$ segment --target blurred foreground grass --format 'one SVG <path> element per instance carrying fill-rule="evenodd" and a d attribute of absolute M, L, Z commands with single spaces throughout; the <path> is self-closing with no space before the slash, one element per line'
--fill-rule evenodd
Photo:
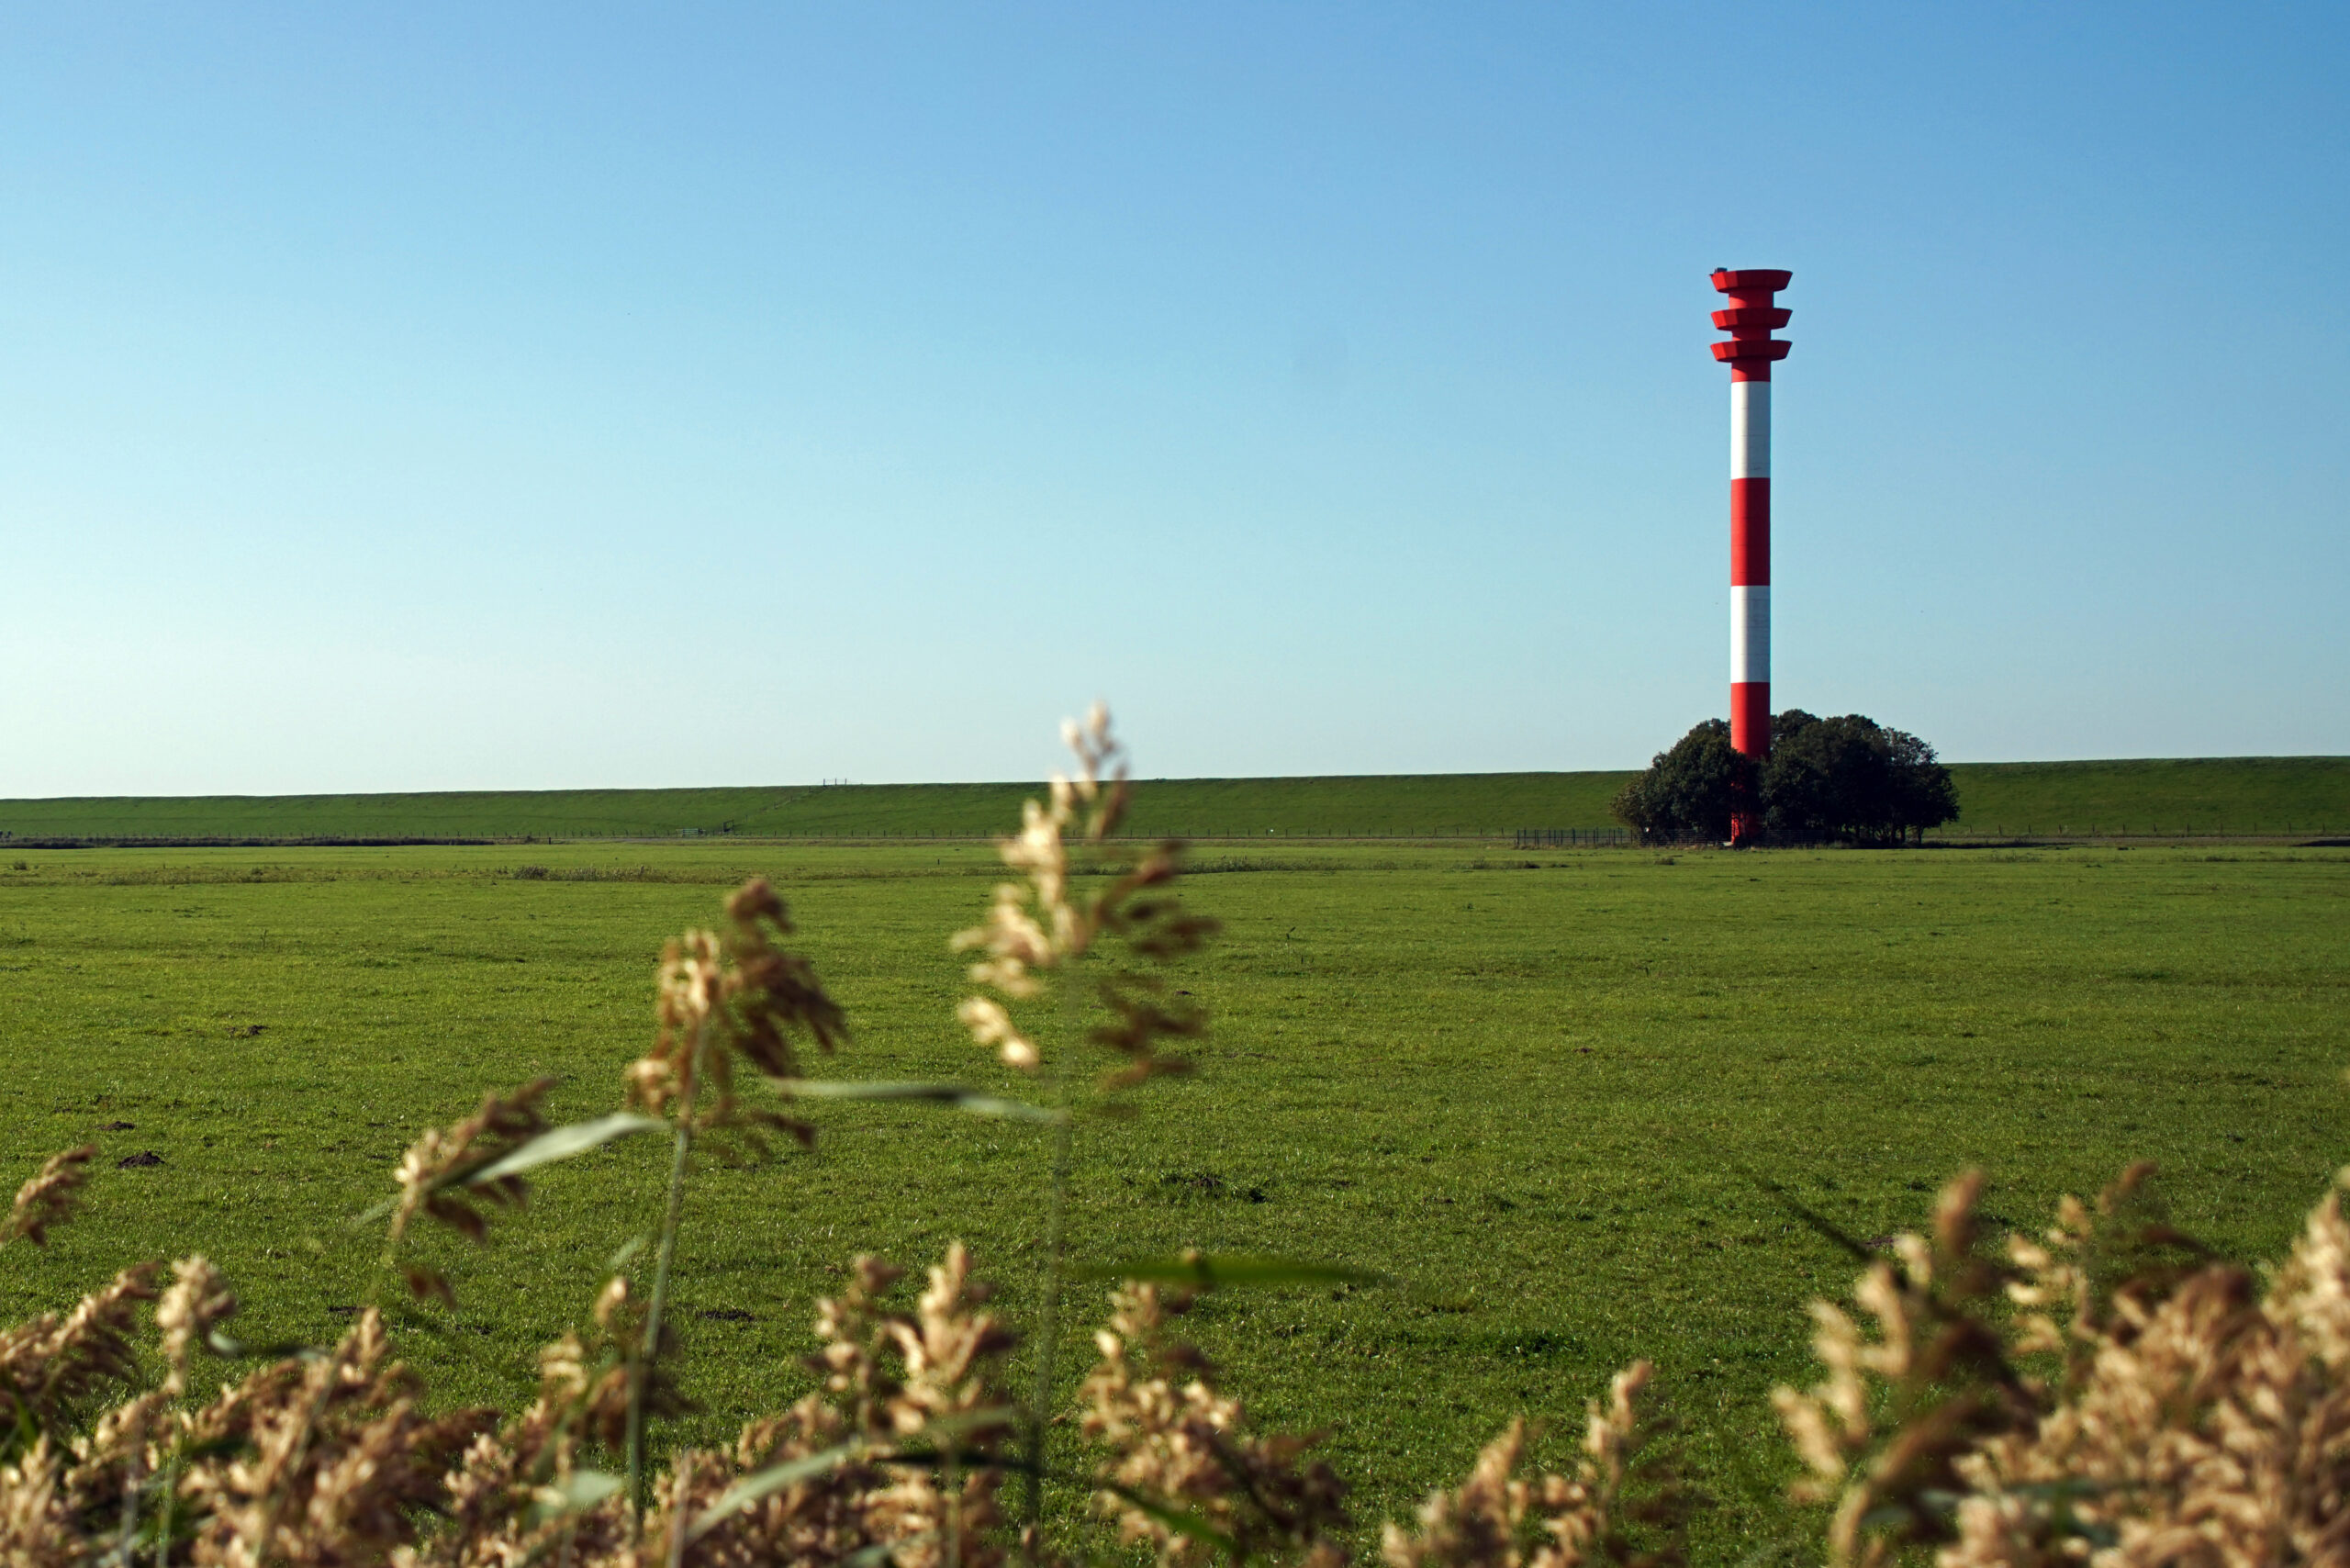
<path fill-rule="evenodd" d="M 2060 1191 L 2092 1191 L 2132 1158 L 2156 1159 L 2177 1222 L 2232 1255 L 2276 1256 L 2350 1148 L 2340 1071 L 2350 1063 L 2350 854 L 2323 850 L 1530 855 L 1304 847 L 1242 858 L 1208 850 L 1190 901 L 1227 927 L 1192 986 L 1217 1017 L 1200 1077 L 1150 1087 L 1136 1119 L 1080 1128 L 1071 1238 L 1079 1264 L 1193 1246 L 1338 1260 L 1402 1276 L 1414 1287 L 1210 1298 L 1192 1327 L 1266 1423 L 1321 1428 L 1369 1526 L 1454 1476 L 1513 1410 L 1551 1418 L 1550 1458 L 1575 1440 L 1583 1401 L 1635 1355 L 1656 1359 L 1716 1506 L 1698 1526 L 1702 1557 L 1733 1554 L 1788 1473 L 1766 1390 L 1808 1375 L 1807 1299 L 1842 1292 L 1853 1269 L 1753 1184 L 1762 1172 L 1864 1238 L 1919 1224 L 1936 1183 L 1969 1163 L 1992 1172 L 1991 1214 L 2036 1229 Z M 1024 1093 L 952 1020 L 960 976 L 945 937 L 978 916 L 996 868 L 983 848 L 821 849 L 711 845 L 649 847 L 31 853 L 0 878 L 0 1036 L 10 1082 L 0 1147 L 13 1182 L 44 1152 L 94 1138 L 104 1153 L 85 1213 L 50 1246 L 0 1254 L 0 1308 L 9 1319 L 64 1303 L 127 1260 L 203 1250 L 240 1283 L 248 1338 L 327 1338 L 364 1293 L 378 1238 L 343 1222 L 389 1192 L 388 1169 L 419 1128 L 470 1111 L 484 1088 L 555 1072 L 564 1115 L 607 1111 L 649 1028 L 654 959 L 665 935 L 715 919 L 723 891 L 751 873 L 774 879 L 859 1036 L 827 1076 L 960 1080 Z M 1046 1147 L 1034 1128 L 921 1109 L 823 1104 L 820 1148 L 760 1170 L 706 1169 L 690 1200 L 678 1288 L 696 1436 L 711 1441 L 803 1390 L 811 1305 L 856 1250 L 919 1265 L 961 1236 L 1018 1322 L 1033 1302 Z M 581 1316 L 609 1256 L 654 1225 L 667 1151 L 646 1140 L 555 1169 L 486 1253 L 434 1239 L 462 1305 L 397 1310 L 399 1342 L 447 1401 L 526 1398 L 536 1348 Z M 1073 1330 L 1099 1318 L 1101 1293 L 1080 1286 L 1069 1304 Z"/>

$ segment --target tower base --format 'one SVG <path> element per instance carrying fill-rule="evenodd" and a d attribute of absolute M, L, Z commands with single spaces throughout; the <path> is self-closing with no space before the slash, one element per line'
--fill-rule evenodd
<path fill-rule="evenodd" d="M 1753 762 L 1758 772 L 1769 755 L 1771 736 L 1770 686 L 1768 681 L 1737 682 L 1731 686 L 1730 718 L 1732 748 Z M 1759 802 L 1750 799 L 1732 813 L 1731 840 L 1733 846 L 1749 846 L 1758 838 L 1762 825 Z"/>

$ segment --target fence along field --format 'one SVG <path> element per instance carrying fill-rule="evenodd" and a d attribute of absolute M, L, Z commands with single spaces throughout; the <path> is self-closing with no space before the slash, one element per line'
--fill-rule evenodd
<path fill-rule="evenodd" d="M 17 839 L 517 840 L 731 834 L 778 838 L 977 837 L 999 833 L 1034 786 L 1008 783 L 305 796 L 50 799 L 0 801 L 0 832 Z M 1954 765 L 1963 818 L 1936 838 L 2049 836 L 2325 836 L 2350 834 L 2350 758 L 2247 758 Z M 1283 837 L 1512 838 L 1519 832 L 1589 834 L 1617 828 L 1607 808 L 1631 773 L 1588 772 L 1163 780 L 1141 790 L 1130 833 L 1198 839 Z"/>
<path fill-rule="evenodd" d="M 1132 1122 L 1089 1122 L 1077 1143 L 1070 1245 L 1081 1264 L 1201 1249 L 1324 1258 L 1404 1279 L 1409 1287 L 1206 1297 L 1188 1326 L 1270 1428 L 1334 1430 L 1326 1447 L 1367 1534 L 1466 1466 L 1508 1411 L 1547 1419 L 1540 1458 L 1569 1462 L 1584 1399 L 1634 1356 L 1654 1357 L 1713 1506 L 1698 1517 L 1698 1561 L 1737 1561 L 1773 1537 L 1792 1469 L 1766 1392 L 1811 1380 L 1805 1302 L 1842 1294 L 1855 1268 L 1756 1183 L 1762 1174 L 1863 1241 L 1921 1226 L 1937 1183 L 1971 1163 L 1989 1171 L 1992 1225 L 2036 1229 L 2062 1191 L 2091 1193 L 2131 1159 L 2156 1159 L 2176 1223 L 2235 1259 L 2273 1258 L 2346 1157 L 2341 1071 L 2350 1058 L 2350 967 L 2339 924 L 2350 854 L 2266 848 L 1953 855 L 1531 853 L 1386 846 L 1211 852 L 1188 897 L 1226 929 L 1190 981 L 1214 1018 L 1198 1077 L 1152 1084 Z M 238 1282 L 248 1342 L 332 1342 L 364 1296 L 379 1242 L 345 1221 L 384 1196 L 400 1148 L 493 1087 L 556 1073 L 559 1119 L 602 1114 L 648 1036 L 654 956 L 665 935 L 714 921 L 723 894 L 752 873 L 774 878 L 856 1033 L 834 1071 L 860 1079 L 958 1080 L 1011 1094 L 1031 1087 L 976 1049 L 952 1013 L 966 986 L 944 934 L 972 923 L 1002 869 L 980 846 L 765 846 L 701 840 L 657 846 L 33 853 L 0 875 L 0 1028 L 15 1043 L 0 1155 L 15 1171 L 84 1138 L 102 1149 L 86 1214 L 39 1250 L 0 1251 L 6 1320 L 56 1308 L 129 1261 L 203 1250 Z M 854 1251 L 919 1265 L 961 1237 L 1015 1321 L 1035 1313 L 1035 1202 L 1050 1156 L 1033 1129 L 892 1106 L 819 1105 L 813 1153 L 699 1172 L 674 1305 L 695 1413 L 675 1435 L 723 1445 L 741 1418 L 805 1392 L 814 1296 L 838 1292 Z M 658 1221 L 667 1152 L 643 1139 L 553 1169 L 486 1252 L 428 1239 L 462 1304 L 397 1305 L 394 1343 L 449 1404 L 527 1398 L 536 1350 L 575 1320 L 613 1252 Z M 1106 1285 L 1070 1291 L 1064 1328 L 1081 1362 Z"/>

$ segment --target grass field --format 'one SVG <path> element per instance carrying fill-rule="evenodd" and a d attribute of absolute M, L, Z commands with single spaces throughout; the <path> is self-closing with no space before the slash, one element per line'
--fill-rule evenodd
<path fill-rule="evenodd" d="M 0 831 L 18 837 L 408 838 L 569 838 L 730 834 L 746 837 L 979 835 L 1001 830 L 1034 785 L 1009 783 L 267 797 L 110 798 L 0 801 Z M 1955 765 L 1963 816 L 1952 834 L 2319 834 L 2350 832 L 2350 757 Z M 1613 824 L 1607 806 L 1631 773 L 1588 772 L 1169 780 L 1140 790 L 1134 832 L 1190 837 L 1505 835 L 1518 828 L 1601 828 Z"/>
<path fill-rule="evenodd" d="M 1266 1420 L 1323 1428 L 1368 1529 L 1452 1476 L 1513 1410 L 1551 1417 L 1549 1457 L 1565 1455 L 1585 1398 L 1634 1355 L 1657 1359 L 1714 1505 L 1701 1519 L 1702 1561 L 1731 1561 L 1752 1544 L 1789 1470 L 1765 1399 L 1771 1383 L 1807 1377 L 1806 1300 L 1843 1290 L 1853 1269 L 1749 1180 L 1762 1171 L 1866 1238 L 1919 1223 L 1937 1182 L 1972 1162 L 1993 1172 L 1992 1215 L 2037 1227 L 2060 1191 L 2090 1192 L 2132 1158 L 2157 1159 L 2178 1222 L 2232 1255 L 2275 1256 L 2350 1150 L 2350 852 L 2328 850 L 1487 855 L 1427 847 L 1206 851 L 1190 897 L 1228 928 L 1192 986 L 1218 1017 L 1199 1077 L 1153 1085 L 1136 1119 L 1081 1126 L 1071 1237 L 1080 1261 L 1197 1247 L 1337 1260 L 1401 1276 L 1411 1287 L 1210 1298 L 1194 1328 Z M 1023 1086 L 975 1050 L 950 1016 L 960 977 L 944 936 L 978 914 L 997 868 L 979 846 L 794 847 L 702 845 L 497 849 L 35 852 L 0 877 L 0 1031 L 13 1087 L 0 1126 L 0 1170 L 87 1138 L 104 1149 L 85 1215 L 50 1244 L 0 1252 L 0 1310 L 54 1308 L 129 1260 L 204 1250 L 241 1282 L 249 1338 L 326 1339 L 369 1288 L 376 1244 L 344 1220 L 388 1193 L 391 1164 L 420 1126 L 468 1111 L 483 1088 L 557 1072 L 565 1114 L 607 1111 L 648 1030 L 654 953 L 750 872 L 775 877 L 859 1034 L 830 1074 Z M 1017 1319 L 1034 1305 L 1043 1140 L 1024 1126 L 898 1108 L 827 1105 L 816 1153 L 698 1176 L 682 1250 L 682 1324 L 703 1439 L 803 1391 L 811 1304 L 858 1249 L 919 1263 L 964 1237 Z M 666 1153 L 638 1142 L 554 1169 L 486 1252 L 434 1242 L 463 1305 L 397 1309 L 398 1340 L 447 1400 L 523 1397 L 536 1348 L 581 1315 L 608 1257 L 654 1223 Z M 1069 1305 L 1072 1330 L 1099 1314 L 1091 1288 Z"/>

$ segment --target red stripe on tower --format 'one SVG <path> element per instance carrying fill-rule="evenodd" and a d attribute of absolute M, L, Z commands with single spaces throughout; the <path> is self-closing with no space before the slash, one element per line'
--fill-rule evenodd
<path fill-rule="evenodd" d="M 1710 281 L 1729 298 L 1729 308 L 1712 312 L 1714 326 L 1730 333 L 1730 340 L 1712 344 L 1713 354 L 1731 368 L 1731 732 L 1734 749 L 1760 763 L 1770 748 L 1770 605 L 1771 364 L 1787 356 L 1792 344 L 1771 335 L 1792 319 L 1790 310 L 1777 307 L 1773 297 L 1790 284 L 1792 274 L 1780 269 L 1716 270 Z M 1733 814 L 1732 843 L 1751 843 L 1760 823 L 1751 801 Z"/>

